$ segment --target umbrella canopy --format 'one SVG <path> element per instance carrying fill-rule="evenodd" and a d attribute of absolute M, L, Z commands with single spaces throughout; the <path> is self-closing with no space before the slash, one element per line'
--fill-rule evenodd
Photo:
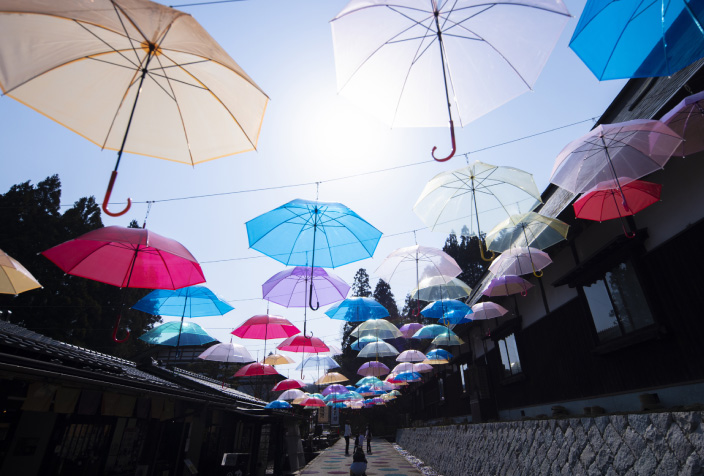
<path fill-rule="evenodd" d="M 454 346 L 461 345 L 465 342 L 457 336 L 458 335 L 454 334 L 442 334 L 436 337 L 431 341 L 431 345 L 440 346 L 442 345 L 447 346 Z"/>
<path fill-rule="evenodd" d="M 326 370 L 339 367 L 338 363 L 328 355 L 315 355 L 304 358 L 301 362 L 296 368 L 296 370 L 311 369 L 321 369 Z"/>
<path fill-rule="evenodd" d="M 338 384 L 332 384 L 330 385 L 329 385 L 321 392 L 323 396 L 327 396 L 331 394 L 344 394 L 348 392 L 347 388 L 345 386 Z"/>
<path fill-rule="evenodd" d="M 279 409 L 292 408 L 291 404 L 286 401 L 282 400 L 275 400 L 271 402 L 269 402 L 266 406 L 265 404 L 265 408 L 275 409 Z"/>
<path fill-rule="evenodd" d="M 301 335 L 296 335 L 288 338 L 277 346 L 278 349 L 284 351 L 304 353 L 318 353 L 327 352 L 330 350 L 325 343 L 320 339 L 316 337 L 308 337 Z"/>
<path fill-rule="evenodd" d="M 316 397 L 309 397 L 302 399 L 302 401 L 298 404 L 305 407 L 325 407 L 326 403 L 321 399 Z"/>
<path fill-rule="evenodd" d="M 448 159 L 454 154 L 454 118 L 462 126 L 531 89 L 570 15 L 561 1 L 536 0 L 506 3 L 487 3 L 470 0 L 451 2 L 423 1 L 351 0 L 331 22 L 338 84 L 338 90 L 352 100 L 365 105 L 383 121 L 393 126 L 440 126 L 449 122 L 452 133 L 453 150 Z"/>
<path fill-rule="evenodd" d="M 342 374 L 337 372 L 329 372 L 324 375 L 314 382 L 318 385 L 328 385 L 334 383 L 338 383 L 350 380 Z"/>
<path fill-rule="evenodd" d="M 379 339 L 394 339 L 402 336 L 400 330 L 390 322 L 384 319 L 370 319 L 359 325 L 353 332 L 356 337 L 360 338 L 366 336 L 373 336 Z"/>
<path fill-rule="evenodd" d="M 295 363 L 295 360 L 290 357 L 280 354 L 269 354 L 264 360 L 264 364 L 275 365 L 285 365 Z"/>
<path fill-rule="evenodd" d="M 704 14 L 687 0 L 675 0 L 655 2 L 602 0 L 589 0 L 585 6 L 569 45 L 599 80 L 669 76 L 704 56 L 704 38 L 702 34 Z"/>
<path fill-rule="evenodd" d="M 304 396 L 305 394 L 302 390 L 298 389 L 292 389 L 284 391 L 280 396 L 279 396 L 277 400 L 281 401 L 290 400 L 295 400 Z"/>
<path fill-rule="evenodd" d="M 425 355 L 421 351 L 417 350 L 407 350 L 402 352 L 397 356 L 396 361 L 401 362 L 421 362 L 425 359 Z"/>
<path fill-rule="evenodd" d="M 333 356 L 342 354 L 342 349 L 338 346 L 333 344 L 327 343 L 326 345 L 328 346 L 329 350 L 326 354 Z"/>
<path fill-rule="evenodd" d="M 188 318 L 223 315 L 235 309 L 216 295 L 207 287 L 200 285 L 195 285 L 174 290 L 166 289 L 156 289 L 134 304 L 132 308 L 154 315 L 184 317 Z"/>
<path fill-rule="evenodd" d="M 409 339 L 420 329 L 423 327 L 423 324 L 417 323 L 409 323 L 401 326 L 399 330 L 400 330 L 404 338 Z"/>
<path fill-rule="evenodd" d="M 367 359 L 370 358 L 377 358 L 381 357 L 394 356 L 399 354 L 398 350 L 395 349 L 392 345 L 382 341 L 370 343 L 366 346 L 359 352 L 358 357 Z"/>
<path fill-rule="evenodd" d="M 619 189 L 615 181 L 609 181 L 598 184 L 595 188 L 584 193 L 573 205 L 576 217 L 600 222 L 632 215 L 659 201 L 662 187 L 660 184 L 638 180 L 634 180 L 622 185 Z M 624 208 L 624 202 L 627 203 L 628 209 Z"/>
<path fill-rule="evenodd" d="M 396 375 L 406 372 L 415 372 L 419 373 L 427 371 L 432 370 L 432 366 L 425 364 L 406 362 L 402 362 L 394 367 L 391 372 Z"/>
<path fill-rule="evenodd" d="M 288 378 L 277 383 L 272 389 L 272 391 L 284 391 L 294 389 L 299 389 L 304 388 L 306 384 L 301 380 Z"/>
<path fill-rule="evenodd" d="M 513 215 L 509 217 L 487 233 L 486 238 L 487 248 L 494 251 L 503 252 L 515 246 L 522 247 L 532 247 L 540 249 L 545 249 L 566 238 L 569 226 L 565 223 L 557 219 L 547 217 L 537 213 L 529 212 L 523 214 Z"/>
<path fill-rule="evenodd" d="M 190 322 L 181 323 L 177 321 L 165 323 L 150 330 L 138 338 L 149 344 L 171 346 L 199 346 L 211 342 L 216 341 L 216 339 L 210 336 L 197 324 Z"/>
<path fill-rule="evenodd" d="M 400 248 L 390 253 L 376 270 L 374 274 L 380 278 L 388 282 L 398 275 L 411 273 L 415 276 L 426 278 L 427 277 L 441 275 L 453 277 L 461 274 L 462 270 L 452 257 L 440 249 L 419 245 L 411 246 Z"/>
<path fill-rule="evenodd" d="M 395 375 L 392 379 L 388 380 L 393 383 L 394 382 L 406 382 L 408 383 L 413 382 L 417 382 L 422 380 L 422 375 L 417 372 L 405 372 Z"/>
<path fill-rule="evenodd" d="M 107 203 L 123 151 L 192 165 L 217 158 L 255 149 L 268 99 L 257 85 L 191 15 L 147 0 L 69 0 L 58 3 L 30 0 L 21 2 L 3 1 L 0 5 L 0 57 L 4 58 L 0 71 L 0 90 L 103 148 L 120 151 L 103 207 L 104 212 L 115 216 L 107 210 Z"/>
<path fill-rule="evenodd" d="M 444 349 L 433 349 L 426 354 L 427 359 L 434 359 L 438 358 L 443 359 L 448 361 L 452 359 L 453 355 L 448 351 Z"/>
<path fill-rule="evenodd" d="M 372 361 L 364 364 L 357 369 L 357 374 L 364 376 L 374 376 L 379 377 L 385 375 L 389 373 L 389 368 L 381 362 L 376 361 Z"/>
<path fill-rule="evenodd" d="M 431 324 L 422 327 L 411 337 L 417 339 L 421 339 L 434 338 L 440 335 L 456 334 L 446 326 L 435 324 Z"/>
<path fill-rule="evenodd" d="M 269 278 L 262 286 L 263 299 L 287 307 L 306 307 L 308 302 L 309 284 L 313 283 L 313 300 L 321 305 L 328 305 L 345 299 L 351 287 L 337 276 L 319 267 L 313 268 L 299 266 L 292 268 L 286 269 Z"/>
<path fill-rule="evenodd" d="M 461 322 L 471 322 L 471 318 L 472 310 L 468 305 L 461 301 L 449 299 L 437 301 L 428 304 L 420 313 L 427 318 L 438 319 L 440 323 L 447 324 L 457 324 Z"/>
<path fill-rule="evenodd" d="M 270 315 L 257 315 L 248 319 L 230 333 L 238 337 L 250 339 L 264 339 L 262 340 L 285 338 L 300 333 L 300 330 L 288 320 L 280 316 Z"/>
<path fill-rule="evenodd" d="M 292 399 L 291 403 L 295 405 L 299 405 L 304 399 L 309 397 L 311 395 L 308 393 L 301 392 L 301 395 L 293 399 Z M 297 392 L 300 390 L 290 390 L 286 392 Z"/>
<path fill-rule="evenodd" d="M 684 139 L 677 151 L 684 157 L 704 150 L 704 120 L 704 91 L 703 91 L 687 97 L 678 104 L 671 110 L 664 115 L 660 120 L 669 127 L 676 133 Z"/>
<path fill-rule="evenodd" d="M 363 336 L 356 340 L 351 343 L 350 346 L 351 350 L 361 351 L 364 347 L 370 343 L 380 341 L 377 337 L 370 335 L 366 336 Z"/>
<path fill-rule="evenodd" d="M 457 278 L 441 275 L 423 278 L 416 288 L 411 291 L 411 298 L 422 301 L 436 301 L 446 299 L 457 299 L 469 296 L 473 290 L 467 284 Z"/>
<path fill-rule="evenodd" d="M 482 291 L 482 294 L 486 296 L 506 296 L 514 294 L 520 294 L 525 295 L 528 289 L 532 288 L 533 284 L 518 276 L 510 275 L 505 275 L 493 279 L 488 283 Z"/>
<path fill-rule="evenodd" d="M 356 382 L 357 387 L 363 386 L 372 385 L 378 385 L 382 384 L 382 380 L 377 377 L 373 376 L 368 376 L 363 378 Z"/>
<path fill-rule="evenodd" d="M 513 247 L 504 252 L 489 266 L 489 270 L 496 276 L 509 275 L 521 275 L 533 273 L 539 276 L 543 276 L 541 270 L 553 262 L 548 254 L 536 248 L 526 247 Z"/>
<path fill-rule="evenodd" d="M 248 377 L 255 376 L 276 375 L 280 375 L 273 366 L 256 362 L 244 366 L 240 369 L 233 375 L 236 377 Z"/>
<path fill-rule="evenodd" d="M 378 319 L 389 316 L 388 310 L 375 299 L 367 297 L 351 297 L 344 300 L 338 304 L 325 311 L 325 314 L 332 319 L 343 320 L 349 322 L 356 322 L 365 321 L 371 319 Z"/>
<path fill-rule="evenodd" d="M 16 295 L 23 292 L 41 287 L 39 283 L 24 266 L 0 249 L 0 294 L 12 294 Z"/>
<path fill-rule="evenodd" d="M 254 362 L 255 360 L 244 346 L 232 343 L 219 343 L 210 347 L 198 356 L 199 359 L 231 363 L 245 363 Z"/>
<path fill-rule="evenodd" d="M 509 311 L 502 306 L 496 303 L 492 302 L 482 302 L 472 306 L 473 313 L 472 318 L 474 320 L 485 320 L 499 317 L 505 315 Z"/>

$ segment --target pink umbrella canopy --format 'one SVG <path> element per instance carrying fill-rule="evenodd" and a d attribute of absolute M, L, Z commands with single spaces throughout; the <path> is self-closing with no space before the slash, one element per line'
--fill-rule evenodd
<path fill-rule="evenodd" d="M 311 407 L 325 407 L 326 403 L 322 400 L 320 398 L 314 397 L 308 397 L 304 399 L 300 402 L 301 407 L 302 406 Z"/>
<path fill-rule="evenodd" d="M 505 275 L 491 280 L 482 291 L 482 294 L 486 296 L 506 296 L 519 293 L 525 295 L 528 289 L 532 288 L 533 284 L 518 276 L 510 275 Z"/>
<path fill-rule="evenodd" d="M 278 400 L 294 400 L 305 396 L 305 394 L 302 390 L 298 389 L 291 389 L 283 392 L 278 398 Z"/>
<path fill-rule="evenodd" d="M 685 139 L 680 147 L 676 152 L 680 153 L 682 157 L 691 155 L 697 152 L 704 150 L 704 120 L 704 91 L 692 95 L 687 97 L 661 118 L 661 121 Z"/>
<path fill-rule="evenodd" d="M 397 356 L 396 361 L 401 362 L 421 362 L 425 360 L 426 356 L 421 351 L 417 350 L 406 350 Z M 418 328 L 418 329 L 422 328 L 422 325 Z"/>
<path fill-rule="evenodd" d="M 357 374 L 365 376 L 373 376 L 378 377 L 389 373 L 389 368 L 381 362 L 376 361 L 372 361 L 366 363 L 359 367 Z"/>
<path fill-rule="evenodd" d="M 619 188 L 617 182 L 613 180 L 600 183 L 593 189 L 584 193 L 573 205 L 577 218 L 602 222 L 608 220 L 630 216 L 644 209 L 660 200 L 662 185 L 646 181 L 625 179 L 629 182 Z M 627 204 L 628 210 L 623 204 Z"/>
<path fill-rule="evenodd" d="M 237 371 L 234 375 L 236 377 L 261 376 L 270 375 L 280 375 L 273 366 L 257 362 L 246 365 Z"/>
<path fill-rule="evenodd" d="M 482 302 L 484 303 L 479 303 L 472 306 L 473 311 L 472 318 L 474 320 L 485 320 L 499 317 L 505 315 L 509 311 L 502 306 L 496 303 L 490 302 Z"/>
<path fill-rule="evenodd" d="M 285 338 L 300 333 L 300 330 L 288 320 L 280 316 L 270 315 L 256 315 L 248 319 L 231 333 L 237 337 L 251 339 L 274 339 Z"/>
<path fill-rule="evenodd" d="M 423 324 L 417 323 L 409 323 L 401 326 L 399 329 L 403 335 L 406 339 L 410 339 L 417 331 L 423 327 Z"/>
<path fill-rule="evenodd" d="M 327 352 L 330 350 L 326 344 L 320 339 L 316 337 L 308 337 L 301 335 L 296 335 L 288 338 L 276 347 L 283 351 L 307 353 L 322 353 Z"/>
<path fill-rule="evenodd" d="M 302 381 L 297 379 L 286 379 L 277 383 L 272 389 L 272 391 L 284 391 L 294 389 L 299 389 L 304 388 L 306 384 Z"/>
<path fill-rule="evenodd" d="M 319 267 L 313 268 L 312 277 L 310 267 L 297 266 L 280 272 L 268 279 L 262 286 L 263 298 L 271 302 L 287 307 L 307 307 L 310 289 L 311 279 L 312 283 L 313 301 L 323 306 L 341 301 L 347 296 L 350 286 L 337 276 Z"/>
<path fill-rule="evenodd" d="M 537 273 L 553 262 L 547 253 L 536 248 L 530 247 L 514 247 L 505 251 L 489 266 L 489 270 L 496 276 L 509 275 L 515 275 L 519 276 L 531 273 Z"/>

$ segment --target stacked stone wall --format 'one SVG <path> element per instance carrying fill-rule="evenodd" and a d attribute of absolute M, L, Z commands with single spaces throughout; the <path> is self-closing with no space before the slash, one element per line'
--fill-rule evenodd
<path fill-rule="evenodd" d="M 665 412 L 563 419 L 535 420 L 398 429 L 396 440 L 399 445 L 444 476 L 527 475 L 651 476 L 655 475 L 684 476 L 704 475 L 704 428 L 702 424 L 704 412 Z"/>

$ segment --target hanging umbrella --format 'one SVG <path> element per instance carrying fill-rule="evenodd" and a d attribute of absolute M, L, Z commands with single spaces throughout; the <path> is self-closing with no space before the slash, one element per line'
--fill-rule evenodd
<path fill-rule="evenodd" d="M 696 3 L 687 0 L 643 1 L 589 0 L 585 6 L 569 45 L 599 80 L 669 76 L 704 56 L 704 37 L 702 30 L 704 15 Z"/>
<path fill-rule="evenodd" d="M 391 373 L 397 375 L 404 372 L 415 372 L 420 373 L 423 371 L 432 370 L 432 367 L 427 364 L 423 364 L 407 362 L 403 362 L 398 364 L 392 369 Z"/>
<path fill-rule="evenodd" d="M 357 387 L 376 384 L 381 384 L 382 380 L 377 377 L 373 376 L 368 376 L 363 378 L 356 382 Z"/>
<path fill-rule="evenodd" d="M 373 298 L 365 297 L 351 297 L 344 300 L 338 304 L 333 306 L 324 313 L 332 319 L 343 320 L 349 322 L 356 322 L 365 321 L 371 319 L 378 319 L 389 316 L 388 310 L 381 304 Z"/>
<path fill-rule="evenodd" d="M 301 380 L 288 378 L 277 383 L 272 389 L 272 391 L 284 391 L 294 389 L 299 389 L 304 388 L 306 384 Z"/>
<path fill-rule="evenodd" d="M 404 372 L 394 376 L 390 382 L 404 382 L 408 383 L 422 381 L 422 375 L 417 372 Z"/>
<path fill-rule="evenodd" d="M 457 324 L 461 322 L 471 322 L 471 316 L 472 310 L 468 305 L 461 301 L 449 299 L 436 301 L 429 304 L 420 312 L 426 318 L 438 319 L 441 324 Z"/>
<path fill-rule="evenodd" d="M 381 0 L 351 0 L 331 22 L 339 91 L 354 101 L 370 106 L 380 119 L 393 126 L 440 126 L 449 122 L 453 151 L 442 162 L 456 153 L 453 116 L 461 127 L 531 89 L 569 18 L 569 13 L 561 1 L 537 0 L 505 3 L 488 3 L 466 0 L 447 2 L 420 0 L 395 1 Z"/>
<path fill-rule="evenodd" d="M 12 294 L 16 295 L 23 292 L 41 287 L 39 283 L 25 267 L 1 250 L 0 249 L 0 294 Z"/>
<path fill-rule="evenodd" d="M 165 323 L 150 330 L 138 338 L 149 344 L 171 346 L 198 346 L 216 341 L 216 339 L 208 335 L 205 330 L 198 325 L 190 322 L 181 323 L 177 321 Z"/>
<path fill-rule="evenodd" d="M 66 273 L 124 288 L 176 289 L 205 282 L 205 278 L 198 262 L 185 247 L 176 241 L 157 234 L 147 229 L 111 226 L 97 229 L 44 251 L 43 255 L 53 262 Z M 118 315 L 113 332 L 113 341 L 124 342 L 130 337 L 128 331 L 125 338 L 118 340 L 117 335 L 121 315 Z"/>
<path fill-rule="evenodd" d="M 302 406 L 307 407 L 325 407 L 326 403 L 321 399 L 316 397 L 307 397 L 302 400 L 299 404 Z"/>
<path fill-rule="evenodd" d="M 325 344 L 328 346 L 329 350 L 326 354 L 333 356 L 342 354 L 342 351 L 340 347 L 336 345 L 328 343 Z"/>
<path fill-rule="evenodd" d="M 340 203 L 311 201 L 296 199 L 248 221 L 246 225 L 250 247 L 286 265 L 318 267 L 337 267 L 367 258 L 372 257 L 382 233 L 364 220 L 352 210 Z M 313 308 L 313 285 L 311 280 L 309 287 L 308 305 L 313 310 L 319 309 L 319 303 Z"/>
<path fill-rule="evenodd" d="M 357 374 L 364 376 L 374 376 L 379 377 L 385 375 L 389 373 L 389 368 L 381 362 L 375 361 L 371 361 L 364 364 L 357 369 Z"/>
<path fill-rule="evenodd" d="M 600 222 L 632 215 L 659 201 L 662 185 L 650 182 L 639 180 L 630 181 L 619 188 L 613 180 L 600 183 L 593 189 L 584 193 L 573 204 L 576 217 Z M 628 210 L 623 206 L 624 201 L 628 204 Z M 622 193 L 624 200 L 620 199 Z"/>
<path fill-rule="evenodd" d="M 280 316 L 270 315 L 256 315 L 248 319 L 230 333 L 238 337 L 250 339 L 274 339 L 285 338 L 300 333 L 300 330 L 288 320 Z"/>
<path fill-rule="evenodd" d="M 290 390 L 286 392 L 284 392 L 284 394 L 288 392 L 300 392 L 300 396 L 299 396 L 295 398 L 291 399 L 291 404 L 294 405 L 300 405 L 301 402 L 305 399 L 311 396 L 310 395 L 310 394 L 306 392 L 302 392 L 299 390 Z"/>
<path fill-rule="evenodd" d="M 664 115 L 660 120 L 676 133 L 684 139 L 681 144 L 679 151 L 682 157 L 688 156 L 704 150 L 704 91 L 703 91 L 687 97 L 678 104 L 671 110 Z"/>
<path fill-rule="evenodd" d="M 366 336 L 372 336 L 378 339 L 392 339 L 402 337 L 400 330 L 390 322 L 384 319 L 370 319 L 362 323 L 354 329 L 354 335 L 360 338 Z"/>
<path fill-rule="evenodd" d="M 295 363 L 295 360 L 287 356 L 280 354 L 270 354 L 264 359 L 264 363 L 275 366 L 276 365 L 285 365 Z"/>
<path fill-rule="evenodd" d="M 282 401 L 290 400 L 294 401 L 299 398 L 303 397 L 305 394 L 302 390 L 298 389 L 291 389 L 285 391 L 279 396 L 277 400 Z"/>
<path fill-rule="evenodd" d="M 400 362 L 420 362 L 425 360 L 425 355 L 421 351 L 417 350 L 407 350 L 400 353 L 396 360 Z"/>
<path fill-rule="evenodd" d="M 218 343 L 218 344 L 211 346 L 198 356 L 199 359 L 207 360 L 231 363 L 245 363 L 254 362 L 255 360 L 244 346 L 238 344 L 228 343 Z"/>
<path fill-rule="evenodd" d="M 505 251 L 489 266 L 489 270 L 496 276 L 509 275 L 516 275 L 518 276 L 532 273 L 538 277 L 542 276 L 542 269 L 552 263 L 552 261 L 548 254 L 536 248 L 519 246 L 521 247 L 513 247 Z"/>
<path fill-rule="evenodd" d="M 496 303 L 492 302 L 482 302 L 484 303 L 479 303 L 472 306 L 473 314 L 472 316 L 473 320 L 485 320 L 499 317 L 505 315 L 509 311 L 502 306 Z"/>
<path fill-rule="evenodd" d="M 217 158 L 255 149 L 268 98 L 237 64 L 191 15 L 147 0 L 68 0 L 60 2 L 29 0 L 18 2 L 3 0 L 0 4 L 0 30 L 3 34 L 0 43 L 0 91 L 39 112 L 103 148 L 118 151 L 117 161 L 102 206 L 104 212 L 111 216 L 123 215 L 129 208 L 117 213 L 108 211 L 108 203 L 123 151 L 192 165 Z"/>
<path fill-rule="evenodd" d="M 682 138 L 675 132 L 660 121 L 648 120 L 633 120 L 625 122 L 598 126 L 588 133 L 567 145 L 559 154 L 553 167 L 550 180 L 554 184 L 575 194 L 585 192 L 592 189 L 602 182 L 614 180 L 618 189 L 630 181 L 635 180 L 663 168 L 666 163 L 681 144 Z M 630 209 L 622 192 L 621 199 L 625 209 Z"/>
<path fill-rule="evenodd" d="M 370 343 L 379 341 L 378 337 L 373 336 L 369 335 L 367 336 L 363 336 L 358 339 L 354 341 L 350 344 L 350 349 L 358 351 L 361 351 L 364 347 Z"/>
<path fill-rule="evenodd" d="M 477 161 L 472 164 L 456 170 L 440 173 L 428 182 L 414 206 L 414 211 L 432 231 L 451 232 L 459 229 L 464 236 L 477 236 L 482 259 L 489 261 L 494 258 L 484 256 L 483 236 L 485 231 L 513 214 L 523 213 L 533 210 L 541 201 L 540 193 L 531 174 L 517 168 L 490 165 Z"/>
<path fill-rule="evenodd" d="M 411 337 L 417 339 L 431 339 L 436 337 L 440 335 L 455 334 L 452 330 L 445 326 L 436 324 L 432 324 L 424 326 Z"/>
<path fill-rule="evenodd" d="M 399 354 L 399 353 L 392 345 L 382 341 L 370 343 L 366 346 L 359 352 L 358 357 L 364 359 L 384 357 L 391 356 L 395 356 Z"/>
<path fill-rule="evenodd" d="M 326 370 L 334 368 L 340 368 L 339 364 L 333 359 L 329 356 L 325 355 L 313 355 L 303 359 L 300 364 L 296 368 L 296 370 L 313 369 L 321 369 Z"/>
<path fill-rule="evenodd" d="M 317 380 L 314 382 L 318 385 L 328 385 L 334 383 L 338 383 L 348 381 L 349 379 L 340 373 L 336 372 L 328 372 Z"/>
<path fill-rule="evenodd" d="M 280 272 L 269 278 L 262 286 L 263 298 L 268 301 L 287 307 L 308 307 L 308 299 L 309 285 L 312 281 L 313 296 L 314 300 L 321 305 L 328 305 L 345 299 L 351 287 L 337 276 L 319 267 L 313 268 L 311 278 L 311 268 L 298 266 Z"/>
<path fill-rule="evenodd" d="M 347 390 L 345 386 L 338 384 L 332 384 L 330 385 L 329 385 L 321 392 L 323 396 L 327 396 L 331 394 L 342 394 L 347 393 Z"/>
<path fill-rule="evenodd" d="M 486 236 L 487 248 L 494 251 L 502 252 L 514 247 L 531 247 L 541 249 L 545 249 L 565 239 L 569 228 L 567 224 L 557 219 L 547 217 L 538 213 L 530 212 L 524 214 L 512 215 L 492 229 Z"/>
<path fill-rule="evenodd" d="M 272 365 L 264 364 L 257 362 L 245 365 L 234 374 L 235 377 L 250 377 L 255 376 L 276 375 L 280 375 Z"/>
<path fill-rule="evenodd" d="M 308 337 L 301 335 L 296 335 L 288 338 L 277 346 L 278 350 L 301 353 L 317 353 L 328 352 L 329 349 L 322 340 L 316 337 Z"/>
<path fill-rule="evenodd" d="M 417 323 L 409 323 L 401 326 L 399 329 L 402 334 L 404 338 L 409 339 L 420 329 L 423 327 L 423 324 Z"/>
<path fill-rule="evenodd" d="M 441 275 L 423 278 L 416 288 L 411 291 L 411 298 L 417 300 L 431 302 L 446 299 L 458 299 L 466 297 L 470 295 L 472 290 L 469 286 L 458 278 Z"/>
<path fill-rule="evenodd" d="M 155 316 L 169 316 L 180 317 L 183 324 L 185 317 L 191 318 L 198 317 L 223 315 L 230 311 L 234 308 L 214 294 L 209 288 L 201 285 L 195 285 L 174 290 L 166 289 L 157 289 L 148 294 L 133 305 L 132 309 L 139 310 Z M 178 348 L 178 341 L 176 347 Z"/>
<path fill-rule="evenodd" d="M 285 401 L 281 400 L 275 400 L 271 402 L 269 402 L 266 406 L 265 404 L 265 408 L 274 409 L 279 409 L 292 408 L 291 404 Z"/>
<path fill-rule="evenodd" d="M 448 363 L 454 357 L 451 353 L 446 350 L 442 349 L 435 349 L 428 352 L 426 356 L 427 363 L 440 363 L 441 360 L 443 364 L 444 363 Z"/>
<path fill-rule="evenodd" d="M 442 345 L 447 346 L 456 346 L 461 345 L 465 342 L 457 336 L 458 335 L 454 334 L 442 334 L 436 337 L 431 341 L 431 345 L 440 346 Z"/>
<path fill-rule="evenodd" d="M 482 291 L 482 294 L 486 296 L 506 296 L 519 293 L 523 295 L 527 295 L 527 290 L 533 287 L 531 283 L 518 276 L 508 275 L 504 275 L 493 279 L 488 283 Z"/>

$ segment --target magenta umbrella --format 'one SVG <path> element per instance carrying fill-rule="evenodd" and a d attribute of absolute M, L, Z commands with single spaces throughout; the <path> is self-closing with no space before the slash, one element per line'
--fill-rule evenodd
<path fill-rule="evenodd" d="M 375 361 L 371 361 L 366 363 L 359 367 L 357 374 L 364 376 L 372 376 L 379 377 L 385 375 L 389 373 L 389 368 L 381 362 Z"/>
<path fill-rule="evenodd" d="M 266 357 L 266 340 L 284 338 L 300 333 L 299 329 L 289 321 L 283 317 L 266 314 L 267 315 L 256 315 L 248 319 L 231 333 L 237 337 L 251 339 L 260 339 L 265 341 L 264 354 Z"/>
<path fill-rule="evenodd" d="M 279 375 L 278 371 L 272 366 L 267 364 L 263 364 L 257 362 L 246 365 L 237 371 L 234 375 L 236 377 L 258 376 L 273 375 Z"/>
<path fill-rule="evenodd" d="M 198 262 L 184 246 L 175 240 L 164 237 L 144 228 L 129 228 L 118 226 L 110 226 L 97 229 L 46 250 L 42 254 L 68 274 L 120 287 L 174 290 L 205 282 L 205 278 Z M 124 339 L 117 340 L 117 333 L 121 315 L 118 315 L 113 332 L 113 340 L 119 343 L 129 339 L 129 331 Z"/>
<path fill-rule="evenodd" d="M 486 296 L 506 296 L 519 293 L 523 295 L 527 295 L 527 290 L 533 287 L 533 284 L 518 276 L 510 275 L 506 275 L 492 279 L 482 291 L 482 294 Z"/>
<path fill-rule="evenodd" d="M 277 383 L 272 389 L 272 391 L 284 391 L 292 389 L 300 389 L 305 387 L 305 383 L 303 381 L 296 379 L 286 379 Z"/>
<path fill-rule="evenodd" d="M 316 302 L 323 306 L 341 301 L 347 296 L 350 286 L 337 276 L 319 267 L 314 267 L 311 279 L 311 267 L 298 266 L 286 269 L 269 278 L 262 286 L 263 298 L 271 302 L 287 307 L 307 307 L 311 280 L 312 278 L 312 296 Z"/>
<path fill-rule="evenodd" d="M 417 331 L 423 327 L 423 325 L 419 323 L 409 323 L 401 326 L 399 329 L 403 335 L 406 339 L 410 339 Z"/>
<path fill-rule="evenodd" d="M 280 350 L 293 352 L 312 353 L 319 353 L 328 352 L 330 349 L 322 340 L 316 337 L 308 337 L 301 335 L 296 335 L 286 339 L 276 347 Z"/>

